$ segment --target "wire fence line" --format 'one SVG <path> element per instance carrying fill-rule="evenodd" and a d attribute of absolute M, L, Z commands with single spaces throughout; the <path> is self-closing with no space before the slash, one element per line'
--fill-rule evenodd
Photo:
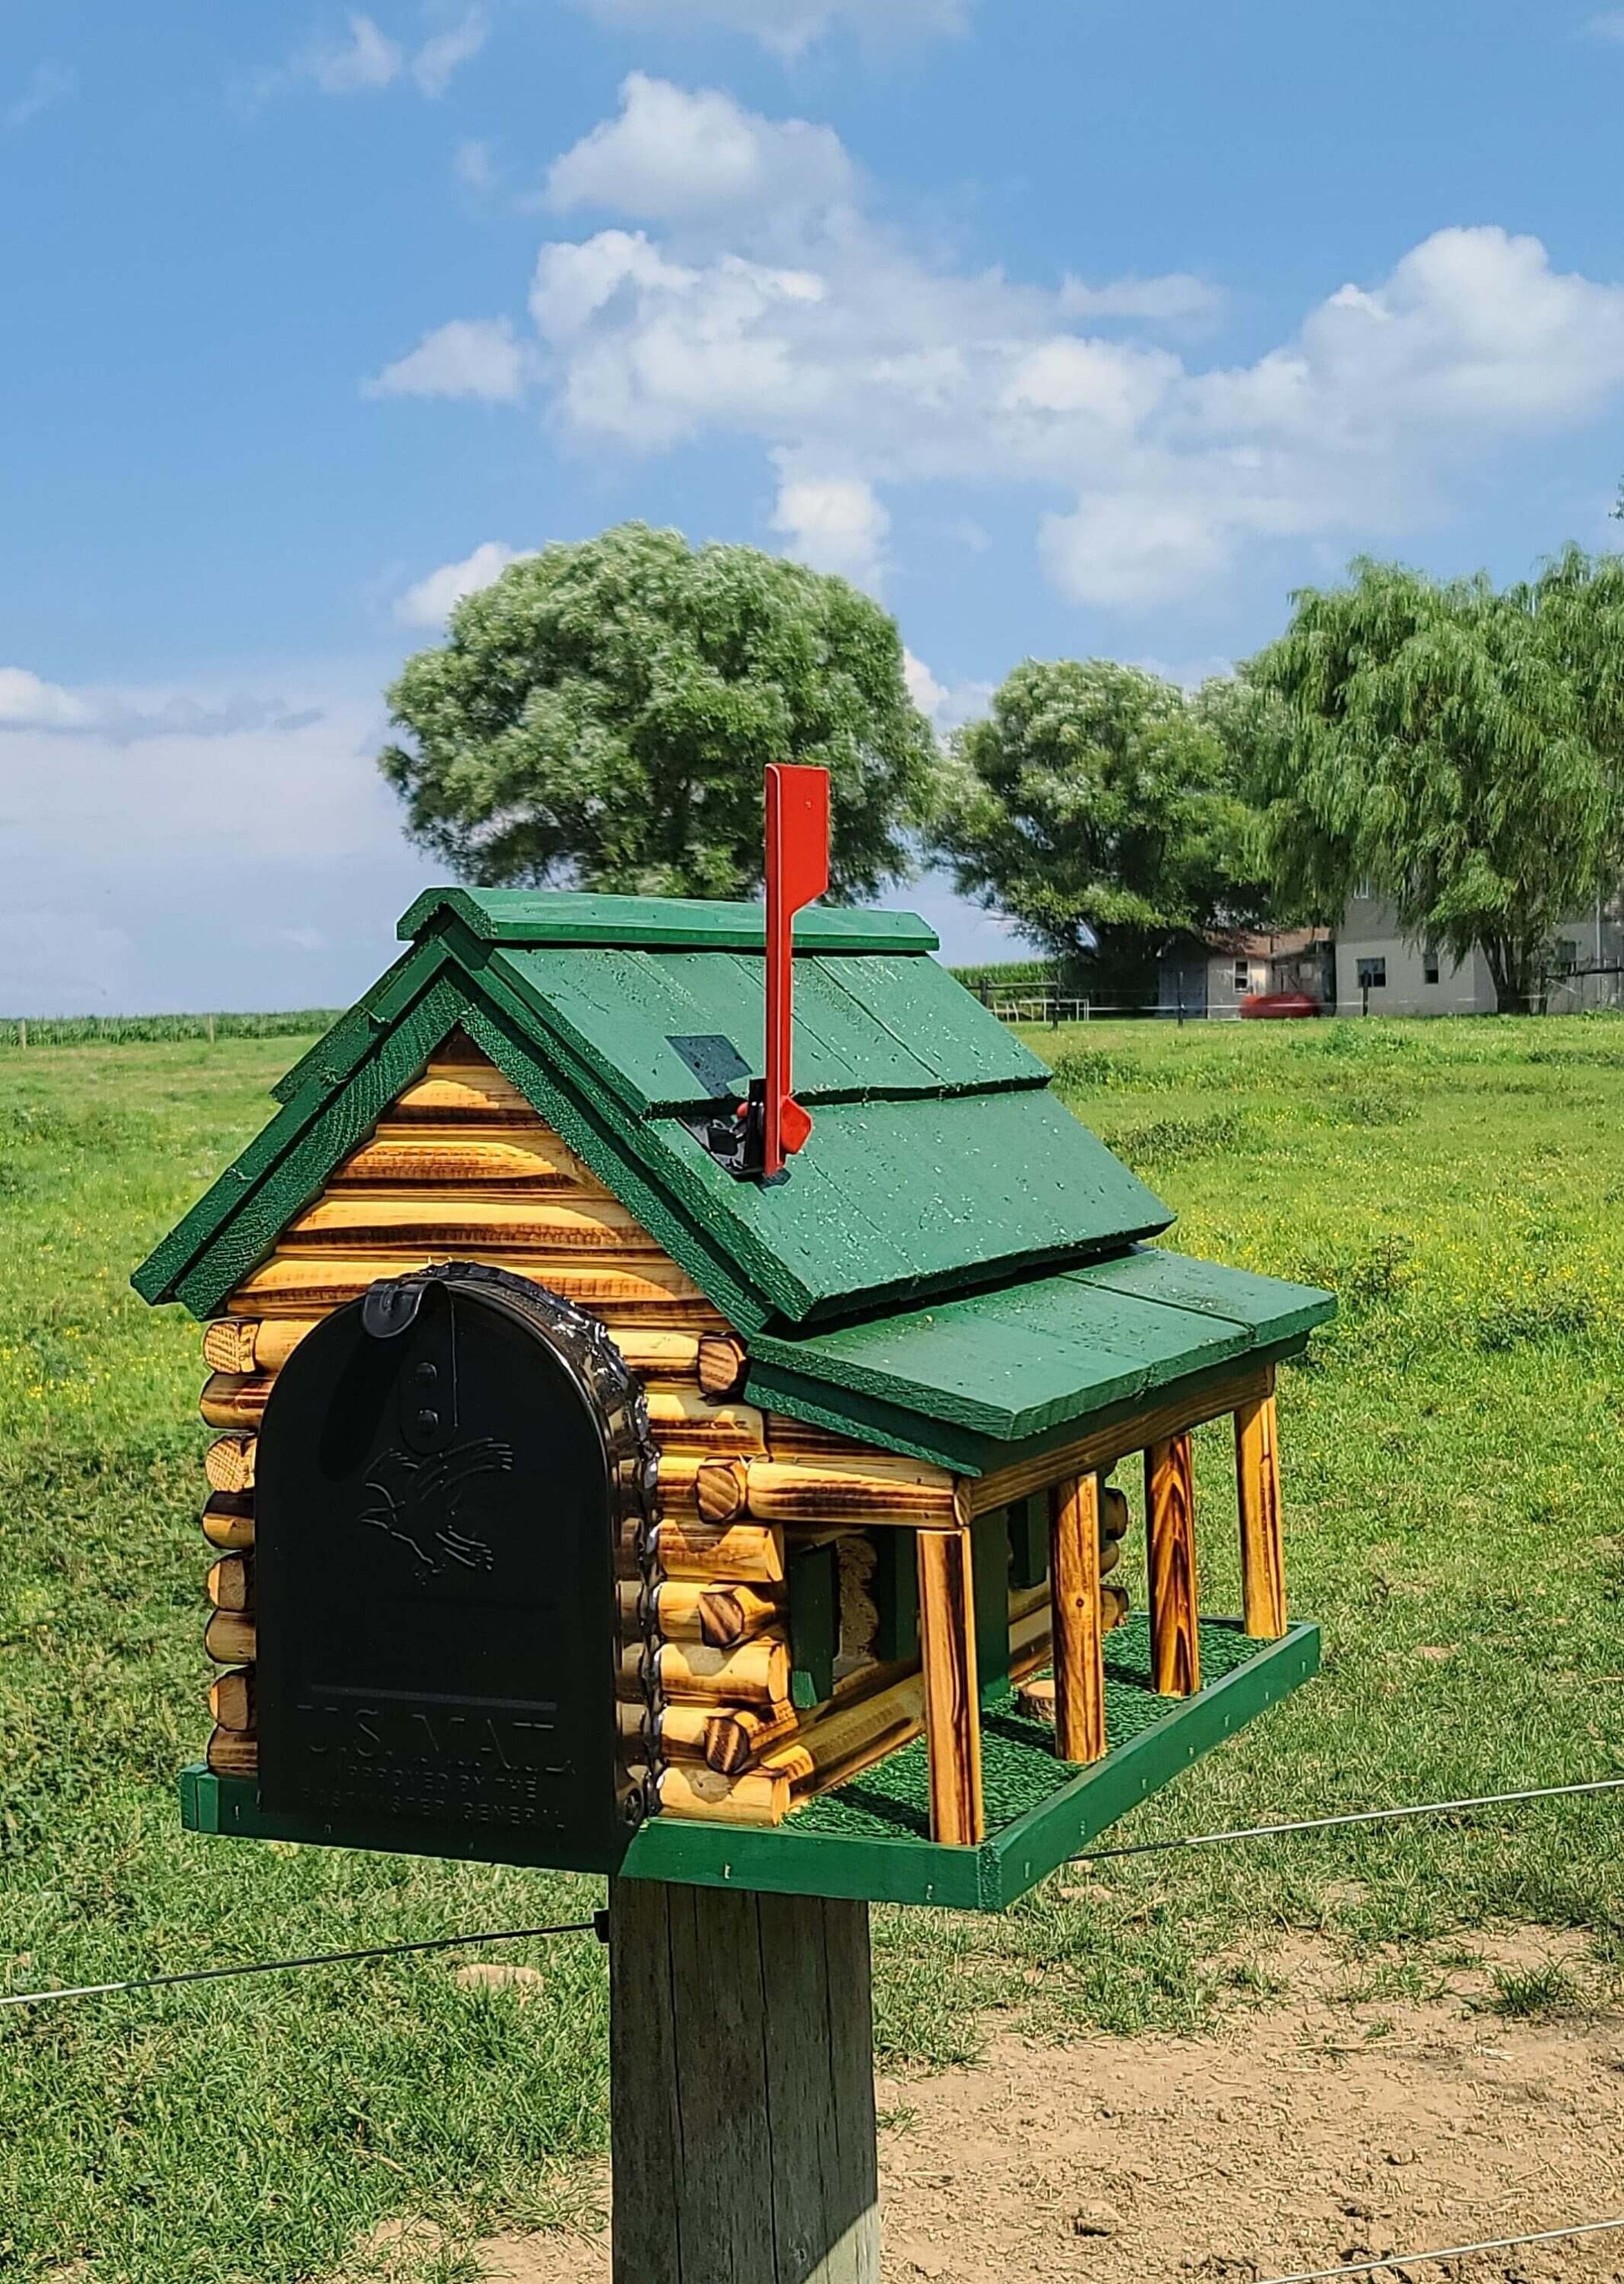
<path fill-rule="evenodd" d="M 410 1955 L 577 1933 L 596 1933 L 602 1942 L 608 1941 L 611 1912 L 600 1908 L 589 1919 L 543 1927 L 484 1931 L 252 1962 L 231 1963 L 94 1983 L 0 1994 L 0 2010 L 319 1967 L 365 1962 Z M 1624 1793 L 1624 1776 L 1517 1790 L 1473 1797 L 1362 1811 L 1088 1850 L 1066 1859 L 1069 1863 L 1090 1863 L 1284 1836 L 1563 1798 Z"/>
<path fill-rule="evenodd" d="M 1332 2284 L 1332 2280 L 1348 2279 L 1418 2265 L 1433 2264 L 1606 2233 L 1624 2230 L 1624 2217 L 1533 2232 L 1448 2248 L 1393 2255 L 1311 2271 L 1300 2271 L 1263 2280 L 1261 2284 Z"/>
<path fill-rule="evenodd" d="M 1066 1860 L 1073 1863 L 1087 1863 L 1199 1849 L 1211 1846 L 1422 1818 L 1565 1797 L 1624 1792 L 1624 1777 L 1520 1789 L 1487 1795 L 1346 1812 L 1218 1832 L 1113 1846 L 1084 1851 Z"/>
<path fill-rule="evenodd" d="M 0 2008 L 12 2008 L 55 2001 L 138 1991 L 309 1967 L 379 1960 L 394 1957 L 578 1933 L 596 1933 L 606 1942 L 609 1913 L 601 1910 L 588 1920 L 550 1926 L 450 1936 L 261 1961 L 181 1970 L 116 1981 L 0 1995 Z"/>

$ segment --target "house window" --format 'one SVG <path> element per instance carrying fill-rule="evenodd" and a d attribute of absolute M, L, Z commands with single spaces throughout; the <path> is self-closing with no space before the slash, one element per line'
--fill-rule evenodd
<path fill-rule="evenodd" d="M 1385 956 L 1374 958 L 1360 958 L 1356 964 L 1358 986 L 1362 990 L 1385 988 L 1386 982 L 1386 960 Z"/>
<path fill-rule="evenodd" d="M 1441 982 L 1440 956 L 1435 950 L 1428 950 L 1424 953 L 1424 981 L 1426 985 L 1436 986 Z"/>
<path fill-rule="evenodd" d="M 1234 989 L 1240 993 L 1246 993 L 1251 988 L 1249 962 L 1243 958 L 1238 958 L 1234 964 Z"/>
<path fill-rule="evenodd" d="M 1563 938 L 1557 940 L 1554 948 L 1554 963 L 1558 976 L 1571 977 L 1579 966 L 1579 948 L 1576 940 Z"/>

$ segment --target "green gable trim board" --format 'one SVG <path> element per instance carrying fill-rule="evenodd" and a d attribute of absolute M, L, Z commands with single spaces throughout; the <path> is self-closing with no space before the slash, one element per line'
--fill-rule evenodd
<path fill-rule="evenodd" d="M 179 1297 L 180 1283 L 231 1225 L 251 1199 L 268 1194 L 277 1229 L 253 1257 L 258 1259 L 316 1193 L 288 1175 L 288 1163 L 299 1143 L 325 1114 L 344 1101 L 357 1077 L 377 1056 L 382 1040 L 401 1030 L 412 1039 L 434 1032 L 433 1020 L 424 1025 L 420 1008 L 447 965 L 439 948 L 423 948 L 398 966 L 363 1028 L 344 1018 L 329 1036 L 333 1050 L 330 1065 L 313 1068 L 280 1110 L 135 1272 L 131 1283 L 152 1303 Z M 316 1190 L 355 1145 L 347 1144 L 334 1152 L 316 1185 Z M 232 1288 L 229 1281 L 199 1313 L 206 1313 Z M 434 1035 L 421 1052 L 424 1061 L 443 1032 Z M 374 1122 L 387 1103 L 379 1100 L 368 1122 Z M 415 1070 L 400 1083 L 410 1084 Z"/>
<path fill-rule="evenodd" d="M 984 1770 L 990 1833 L 979 1847 L 945 1847 L 925 1838 L 924 1744 L 910 1745 L 847 1785 L 813 1801 L 777 1828 L 728 1826 L 662 1814 L 644 1826 L 631 1845 L 622 1875 L 691 1884 L 1001 1912 L 1193 1762 L 1313 1677 L 1320 1663 L 1319 1628 L 1298 1623 L 1277 1643 L 1250 1641 L 1234 1621 L 1201 1621 L 1202 1670 L 1212 1678 L 1191 1699 L 1158 1698 L 1150 1686 L 1148 1629 L 1139 1618 L 1106 1638 L 1107 1721 L 1115 1741 L 1103 1760 L 1080 1771 L 1055 1761 L 1051 1731 L 1022 1717 L 1009 1693 L 984 1710 Z M 261 1811 L 253 1779 L 223 1778 L 196 1765 L 181 1772 L 181 1804 L 185 1828 L 205 1834 L 327 1843 L 337 1836 L 316 1817 L 277 1817 Z M 544 1844 L 527 1850 L 521 1834 L 425 1826 L 420 1855 L 524 1863 L 548 1860 Z M 367 1835 L 346 1823 L 341 1844 L 366 1848 Z"/>
<path fill-rule="evenodd" d="M 765 943 L 765 909 L 761 903 L 611 896 L 576 892 L 435 888 L 420 895 L 397 925 L 401 940 L 418 938 L 455 918 L 483 942 L 517 945 L 644 945 L 656 947 L 763 950 Z M 929 954 L 939 949 L 939 937 L 917 915 L 819 905 L 799 913 L 792 927 L 795 950 Z"/>

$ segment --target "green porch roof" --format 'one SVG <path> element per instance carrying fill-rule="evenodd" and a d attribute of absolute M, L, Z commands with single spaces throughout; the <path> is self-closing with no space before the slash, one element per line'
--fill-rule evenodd
<path fill-rule="evenodd" d="M 1264 1362 L 1295 1352 L 1335 1309 L 1328 1293 L 1142 1246 L 1099 1262 L 797 1338 L 762 1334 L 751 1338 L 748 1393 L 761 1404 L 816 1420 L 842 1417 L 864 1435 L 967 1472 L 981 1472 L 1007 1457 L 1011 1447 L 1062 1439 L 1103 1414 L 1140 1404 L 1222 1367 Z"/>
<path fill-rule="evenodd" d="M 706 1151 L 691 1126 L 763 1066 L 764 958 L 737 947 L 760 908 L 561 896 L 555 916 L 543 895 L 446 891 L 418 900 L 414 945 L 282 1082 L 280 1113 L 136 1274 L 137 1289 L 152 1302 L 177 1298 L 199 1316 L 215 1310 L 454 1029 L 465 1029 L 745 1334 L 853 1318 L 1100 1256 L 1167 1227 L 1171 1213 L 1048 1092 L 1048 1069 L 925 953 L 926 931 L 905 915 L 830 912 L 811 917 L 838 924 L 824 949 L 817 927 L 797 937 L 796 1088 L 815 1110 L 814 1133 L 784 1183 L 768 1187 L 733 1178 Z"/>

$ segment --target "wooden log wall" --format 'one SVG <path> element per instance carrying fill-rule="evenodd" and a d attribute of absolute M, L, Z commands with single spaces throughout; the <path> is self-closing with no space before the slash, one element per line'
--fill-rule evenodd
<path fill-rule="evenodd" d="M 469 1046 L 453 1042 L 402 1098 L 205 1330 L 203 1417 L 219 1431 L 207 1455 L 210 1614 L 205 1647 L 222 1670 L 212 1689 L 209 1765 L 223 1774 L 254 1772 L 253 1552 L 255 1438 L 276 1376 L 315 1323 L 379 1279 L 454 1258 L 485 1262 L 531 1278 L 600 1318 L 644 1385 L 660 1462 L 660 1577 L 653 1600 L 660 1636 L 662 1802 L 678 1813 L 767 1823 L 922 1733 L 927 1705 L 918 1660 L 880 1660 L 873 1532 L 905 1529 L 961 1548 L 974 1487 L 927 1463 L 871 1449 L 744 1403 L 745 1350 L 718 1311 L 503 1077 Z M 798 1549 L 835 1539 L 840 1621 L 832 1693 L 814 1706 L 793 1705 L 786 1597 L 790 1564 Z M 641 1733 L 642 1610 L 634 1549 L 621 1548 L 621 1722 L 630 1756 Z M 1030 1672 L 1050 1655 L 1048 1585 L 1011 1596 L 1011 1672 Z M 1125 1612 L 1126 1597 L 1099 1588 L 1102 1627 Z M 1116 1530 L 1102 1522 L 1099 1573 L 1116 1561 Z"/>

